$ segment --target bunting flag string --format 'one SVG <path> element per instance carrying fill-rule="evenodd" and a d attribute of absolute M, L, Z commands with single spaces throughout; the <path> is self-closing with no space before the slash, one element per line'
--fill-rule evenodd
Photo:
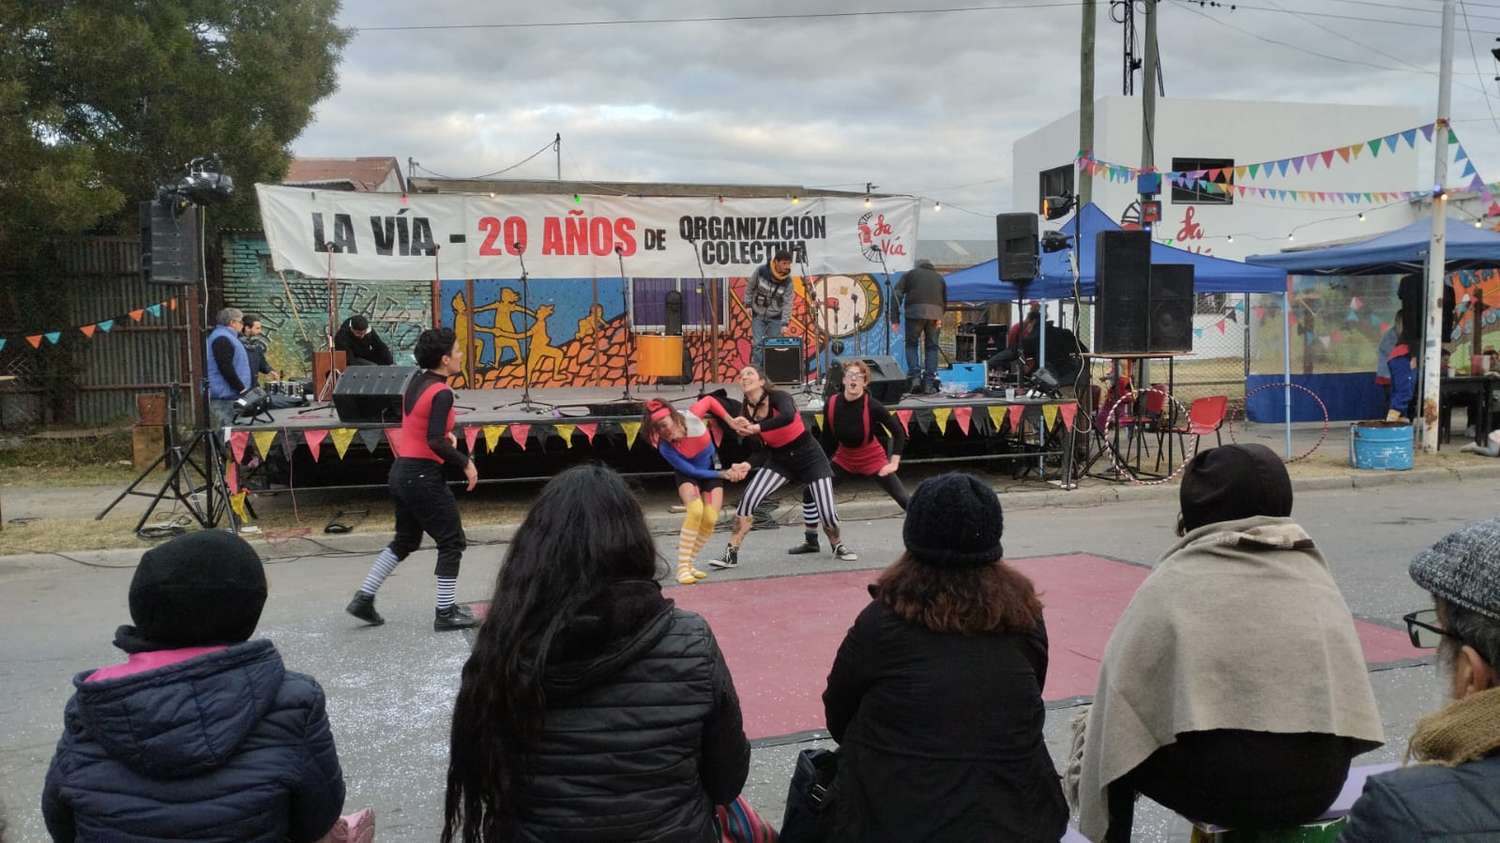
<path fill-rule="evenodd" d="M 371 455 L 375 454 L 378 447 L 384 436 L 381 429 L 375 428 L 370 429 L 357 430 L 357 436 L 366 449 Z"/>
<path fill-rule="evenodd" d="M 249 439 L 249 435 L 247 431 L 240 430 L 231 432 L 229 438 L 232 453 L 235 463 L 243 463 L 245 456 L 245 452 Z"/>
<path fill-rule="evenodd" d="M 481 427 L 474 425 L 464 425 L 464 435 L 467 451 L 471 456 L 475 453 L 475 448 L 478 437 L 481 432 Z"/>
<path fill-rule="evenodd" d="M 953 408 L 943 407 L 938 407 L 933 409 L 933 414 L 938 426 L 939 434 L 945 433 L 947 428 L 947 423 L 953 412 Z"/>
<path fill-rule="evenodd" d="M 1042 414 L 1044 422 L 1044 429 L 1049 432 L 1055 428 L 1057 419 L 1059 414 L 1059 405 L 1053 404 L 1046 404 L 1042 406 Z"/>
<path fill-rule="evenodd" d="M 330 435 L 334 443 L 336 452 L 339 458 L 343 459 L 355 435 L 356 431 L 351 428 L 335 428 L 330 431 Z"/>
<path fill-rule="evenodd" d="M 825 428 L 825 419 L 823 413 L 815 413 L 814 416 L 815 425 L 820 432 Z"/>
<path fill-rule="evenodd" d="M 270 449 L 278 435 L 276 430 L 263 430 L 261 431 L 255 431 L 251 436 L 262 459 L 268 458 L 270 454 Z"/>
<path fill-rule="evenodd" d="M 486 450 L 490 453 L 495 453 L 500 437 L 506 431 L 507 425 L 485 425 L 483 429 L 486 445 Z"/>
<path fill-rule="evenodd" d="M 987 408 L 989 417 L 993 425 L 994 430 L 998 433 L 1004 428 L 1005 410 L 1004 406 L 993 405 Z"/>
<path fill-rule="evenodd" d="M 327 436 L 330 431 L 319 429 L 317 430 L 308 430 L 304 431 L 304 439 L 311 455 L 315 463 L 319 461 L 321 444 Z"/>
<path fill-rule="evenodd" d="M 1060 414 L 1062 418 L 1065 429 L 1072 431 L 1079 406 L 1075 403 L 1064 403 L 1059 406 Z"/>
<path fill-rule="evenodd" d="M 122 316 L 58 330 L 41 331 L 34 334 L 22 335 L 33 348 L 39 349 L 44 339 L 49 344 L 56 345 L 60 343 L 64 333 L 76 331 L 86 338 L 93 339 L 96 332 L 109 333 L 117 320 Z M 135 321 L 140 322 L 148 312 L 153 316 L 161 316 L 163 309 L 176 310 L 177 306 L 175 297 L 131 311 L 127 314 Z M 0 350 L 6 345 L 6 338 L 0 338 Z"/>
<path fill-rule="evenodd" d="M 592 444 L 598 429 L 598 423 L 579 423 L 576 428 L 584 434 L 588 442 Z"/>
<path fill-rule="evenodd" d="M 524 451 L 527 447 L 527 442 L 532 425 L 530 424 L 510 424 L 509 428 L 512 438 L 520 447 Z"/>
<path fill-rule="evenodd" d="M 1025 406 L 1020 404 L 1013 404 L 1007 408 L 1011 429 L 1013 434 L 1021 432 L 1022 418 Z"/>
<path fill-rule="evenodd" d="M 908 409 L 898 409 L 895 413 L 898 420 L 902 425 L 905 433 L 910 434 L 910 422 L 913 415 L 913 411 Z"/>
<path fill-rule="evenodd" d="M 956 407 L 953 411 L 953 417 L 958 421 L 960 429 L 965 435 L 969 435 L 971 427 L 972 407 Z"/>
<path fill-rule="evenodd" d="M 554 425 L 554 429 L 558 436 L 563 440 L 565 448 L 571 448 L 572 435 L 576 427 L 576 424 L 568 424 L 558 424 Z"/>
<path fill-rule="evenodd" d="M 386 440 L 393 456 L 397 457 L 401 457 L 398 444 L 398 431 L 394 428 L 388 428 L 384 430 Z"/>
<path fill-rule="evenodd" d="M 627 450 L 632 449 L 641 427 L 641 422 L 637 421 L 626 421 L 620 423 L 623 431 L 626 437 L 626 444 Z"/>

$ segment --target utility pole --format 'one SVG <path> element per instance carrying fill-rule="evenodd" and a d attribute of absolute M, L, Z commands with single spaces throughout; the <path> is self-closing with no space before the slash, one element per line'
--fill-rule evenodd
<path fill-rule="evenodd" d="M 1082 15 L 1080 69 L 1079 150 L 1091 157 L 1094 153 L 1095 79 L 1096 0 L 1084 0 Z M 1092 202 L 1092 170 L 1088 167 L 1079 168 L 1077 190 L 1079 207 Z"/>
<path fill-rule="evenodd" d="M 1442 25 L 1438 109 L 1435 125 L 1435 163 L 1434 186 L 1436 192 L 1432 204 L 1432 229 L 1426 276 L 1426 316 L 1423 337 L 1421 446 L 1424 452 L 1435 453 L 1438 448 L 1438 423 L 1442 369 L 1441 350 L 1445 337 L 1441 336 L 1444 286 L 1446 282 L 1446 233 L 1447 199 L 1446 186 L 1451 107 L 1452 70 L 1454 49 L 1456 0 L 1444 0 Z"/>
<path fill-rule="evenodd" d="M 561 147 L 560 132 L 555 134 L 554 144 L 554 149 L 556 161 L 557 180 L 561 182 L 562 178 L 560 153 Z"/>
<path fill-rule="evenodd" d="M 1155 169 L 1154 142 L 1158 61 L 1157 28 L 1157 0 L 1145 0 L 1144 13 L 1146 17 L 1144 63 L 1141 168 L 1144 172 Z M 1149 196 L 1141 195 L 1141 202 L 1149 201 Z"/>

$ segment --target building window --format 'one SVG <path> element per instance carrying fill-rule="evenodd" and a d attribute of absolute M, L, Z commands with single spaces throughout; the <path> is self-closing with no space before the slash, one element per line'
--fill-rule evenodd
<path fill-rule="evenodd" d="M 1213 204 L 1226 205 L 1233 204 L 1234 160 L 1218 158 L 1179 158 L 1173 157 L 1171 169 L 1175 172 L 1188 174 L 1182 179 L 1173 182 L 1171 190 L 1172 204 Z M 1209 188 L 1199 182 L 1210 182 L 1219 189 Z"/>
<path fill-rule="evenodd" d="M 1048 196 L 1068 196 L 1074 194 L 1075 184 L 1075 164 L 1068 164 L 1040 172 L 1039 183 L 1040 187 L 1037 208 L 1037 213 L 1043 213 L 1043 206 Z"/>
<path fill-rule="evenodd" d="M 723 278 L 708 278 L 703 293 L 698 290 L 705 282 L 697 278 L 655 278 L 637 277 L 630 279 L 632 314 L 632 323 L 637 330 L 663 330 L 665 326 L 667 293 L 675 290 L 681 292 L 683 299 L 682 325 L 685 331 L 710 325 L 714 314 L 718 316 L 721 330 L 727 329 L 729 322 L 725 296 L 726 285 Z M 706 307 L 712 301 L 716 305 L 711 314 Z"/>

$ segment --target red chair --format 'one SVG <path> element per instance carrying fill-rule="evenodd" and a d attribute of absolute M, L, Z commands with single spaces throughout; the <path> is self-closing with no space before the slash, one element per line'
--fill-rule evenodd
<path fill-rule="evenodd" d="M 1140 398 L 1141 413 L 1137 415 L 1132 412 L 1133 407 L 1122 407 L 1126 412 L 1118 418 L 1118 425 L 1127 431 L 1126 454 L 1133 443 L 1136 450 L 1136 464 L 1139 469 L 1146 434 L 1156 433 L 1159 450 L 1161 439 L 1161 427 L 1167 400 L 1165 384 L 1156 383 L 1151 385 L 1151 390 L 1143 392 Z"/>
<path fill-rule="evenodd" d="M 1185 453 L 1185 435 L 1192 435 L 1196 436 L 1194 454 L 1201 445 L 1201 437 L 1209 433 L 1214 433 L 1218 445 L 1222 446 L 1222 426 L 1226 418 L 1229 402 L 1228 397 L 1220 395 L 1195 399 L 1188 408 L 1188 417 L 1185 424 L 1164 431 L 1164 433 L 1177 435 Z"/>

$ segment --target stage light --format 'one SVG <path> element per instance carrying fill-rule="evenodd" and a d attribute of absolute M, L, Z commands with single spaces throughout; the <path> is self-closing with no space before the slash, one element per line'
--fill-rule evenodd
<path fill-rule="evenodd" d="M 1076 195 L 1069 195 L 1060 196 L 1044 196 L 1042 210 L 1044 218 L 1050 221 L 1058 219 L 1067 214 L 1075 207 L 1077 200 Z"/>
<path fill-rule="evenodd" d="M 1069 248 L 1072 244 L 1072 238 L 1059 231 L 1052 230 L 1043 233 L 1041 237 L 1041 244 L 1043 252 L 1048 254 L 1057 252 Z"/>

